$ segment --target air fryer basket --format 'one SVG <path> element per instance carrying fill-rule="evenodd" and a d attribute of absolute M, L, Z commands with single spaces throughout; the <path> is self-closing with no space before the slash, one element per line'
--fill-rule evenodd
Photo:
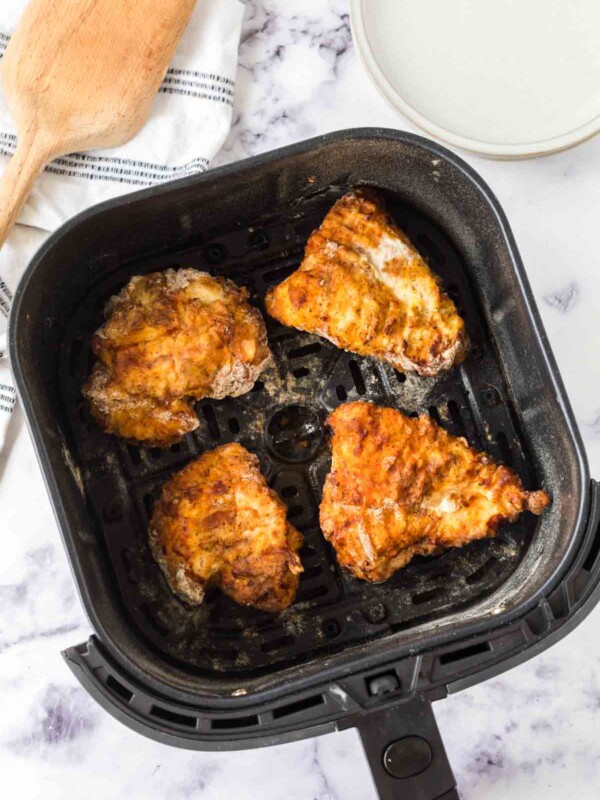
<path fill-rule="evenodd" d="M 34 259 L 16 296 L 11 324 L 13 368 L 79 589 L 97 636 L 65 653 L 69 663 L 93 695 L 133 728 L 172 744 L 200 748 L 245 747 L 292 739 L 358 723 L 381 796 L 440 797 L 454 785 L 430 708 L 430 701 L 529 656 L 578 618 L 597 583 L 597 510 L 580 441 L 507 224 L 489 189 L 460 159 L 426 140 L 399 132 L 368 129 L 330 135 L 235 165 L 107 203 L 77 218 L 57 233 Z M 266 320 L 276 365 L 245 397 L 197 403 L 201 427 L 169 451 L 139 449 L 101 433 L 88 417 L 80 390 L 90 368 L 89 338 L 101 320 L 103 303 L 135 274 L 178 266 L 199 268 L 243 283 L 262 312 L 265 290 L 298 267 L 307 237 L 339 195 L 358 185 L 374 186 L 384 195 L 389 211 L 441 276 L 465 318 L 473 346 L 467 362 L 438 379 L 408 378 L 373 360 L 345 353 L 321 339 Z M 496 538 L 415 562 L 382 585 L 368 585 L 343 574 L 318 528 L 319 493 L 330 461 L 324 418 L 337 404 L 358 398 L 396 407 L 409 414 L 428 413 L 443 425 L 516 469 L 529 489 L 543 486 L 552 494 L 552 507 L 538 520 L 527 514 Z M 287 502 L 291 521 L 306 535 L 302 555 L 304 570 L 296 604 L 278 616 L 241 608 L 217 591 L 195 610 L 173 596 L 152 560 L 145 540 L 149 513 L 164 481 L 198 453 L 227 441 L 238 441 L 257 453 L 269 481 Z"/>

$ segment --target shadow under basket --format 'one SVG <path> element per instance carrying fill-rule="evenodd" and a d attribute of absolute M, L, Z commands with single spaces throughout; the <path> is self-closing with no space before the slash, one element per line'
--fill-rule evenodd
<path fill-rule="evenodd" d="M 58 231 L 34 258 L 16 294 L 10 328 L 11 356 L 16 381 L 82 600 L 95 632 L 88 642 L 65 651 L 66 661 L 90 693 L 114 715 L 139 732 L 169 744 L 203 750 L 261 746 L 358 726 L 381 798 L 456 798 L 455 784 L 431 710 L 432 701 L 512 667 L 554 642 L 581 620 L 598 599 L 600 535 L 598 486 L 590 480 L 582 445 L 506 219 L 491 191 L 461 159 L 425 139 L 391 130 L 361 129 L 328 135 L 234 165 L 111 201 L 84 213 Z M 298 268 L 308 236 L 343 192 L 361 185 L 377 188 L 390 213 L 443 280 L 465 320 L 473 346 L 465 363 L 437 378 L 406 376 L 381 363 L 341 351 L 323 339 L 282 326 L 265 315 L 275 363 L 245 397 L 198 402 L 199 428 L 170 450 L 137 448 L 101 432 L 90 419 L 80 393 L 91 366 L 90 337 L 101 321 L 104 303 L 134 275 L 169 268 L 192 267 L 225 276 L 248 288 L 251 301 L 264 313 L 265 291 Z M 439 424 L 517 470 L 527 488 L 546 488 L 553 503 L 539 519 L 527 513 L 497 536 L 430 558 L 417 558 L 383 585 L 366 584 L 343 573 L 318 527 L 318 506 L 330 455 L 325 419 L 333 407 L 357 398 L 395 407 L 410 415 L 429 413 Z M 172 594 L 149 552 L 146 533 L 153 504 L 167 478 L 203 451 L 233 440 L 257 454 L 267 479 L 288 505 L 288 518 L 306 537 L 301 553 L 304 568 L 296 602 L 279 616 L 241 607 L 216 590 L 199 607 L 191 607 Z"/>

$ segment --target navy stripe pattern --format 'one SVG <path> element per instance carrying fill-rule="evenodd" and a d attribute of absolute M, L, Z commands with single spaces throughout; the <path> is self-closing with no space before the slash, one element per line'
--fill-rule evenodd
<path fill-rule="evenodd" d="M 8 318 L 9 313 L 12 300 L 12 294 L 9 288 L 0 276 L 0 316 Z"/>
<path fill-rule="evenodd" d="M 195 71 L 172 68 L 168 70 L 159 92 L 193 97 L 233 106 L 234 86 L 233 81 L 220 75 Z M 6 34 L 0 32 L 0 57 L 1 59 L 10 37 Z"/>
<path fill-rule="evenodd" d="M 187 177 L 205 171 L 209 164 L 208 158 L 198 157 L 178 167 L 126 158 L 75 153 L 57 159 L 45 168 L 47 172 L 63 176 L 122 183 L 141 187 L 148 187 L 171 179 Z M 234 84 L 232 80 L 217 74 L 199 71 L 170 68 L 167 73 L 159 92 L 205 100 L 232 107 L 234 95 Z M 12 157 L 16 147 L 16 135 L 0 132 L 0 156 Z M 0 31 L 0 60 L 11 37 Z M 0 314 L 4 314 L 4 306 L 0 295 Z"/>
<path fill-rule="evenodd" d="M 176 178 L 186 177 L 204 171 L 210 162 L 205 157 L 198 157 L 180 166 L 171 166 L 126 158 L 102 156 L 84 153 L 75 153 L 55 160 L 45 169 L 51 173 L 73 177 L 82 177 L 90 179 L 114 181 L 142 186 L 149 186 Z M 16 135 L 0 132 L 0 154 L 11 158 L 16 148 Z"/>
<path fill-rule="evenodd" d="M 12 413 L 15 407 L 16 395 L 15 389 L 11 385 L 0 382 L 0 411 L 8 413 Z"/>

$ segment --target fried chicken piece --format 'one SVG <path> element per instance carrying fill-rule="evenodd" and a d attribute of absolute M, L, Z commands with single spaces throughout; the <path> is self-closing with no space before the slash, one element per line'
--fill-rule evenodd
<path fill-rule="evenodd" d="M 432 272 L 406 236 L 385 213 L 380 202 L 371 191 L 349 193 L 340 199 L 327 214 L 322 224 L 309 238 L 304 259 L 298 270 L 267 293 L 266 306 L 269 314 L 284 324 L 325 337 L 341 348 L 385 361 L 401 372 L 415 371 L 422 376 L 432 376 L 462 360 L 468 346 L 464 323 L 451 299 L 442 291 L 439 278 Z"/>
<path fill-rule="evenodd" d="M 266 611 L 282 611 L 294 601 L 302 568 L 298 553 L 304 538 L 286 519 L 286 505 L 269 487 L 259 469 L 258 459 L 239 444 L 232 443 L 204 453 L 171 478 L 165 485 L 154 509 L 149 531 L 149 540 L 154 557 L 162 569 L 172 590 L 192 604 L 201 604 L 208 585 L 216 585 L 237 602 Z"/>
<path fill-rule="evenodd" d="M 326 479 L 320 513 L 322 532 L 335 548 L 340 565 L 358 578 L 375 582 L 384 581 L 418 554 L 436 554 L 449 547 L 461 546 L 473 540 L 493 536 L 503 521 L 514 522 L 525 509 L 539 515 L 550 501 L 545 491 L 526 492 L 515 472 L 494 461 L 488 454 L 471 449 L 463 438 L 450 435 L 426 415 L 411 419 L 396 410 L 362 402 L 350 402 L 339 407 L 327 418 L 333 432 L 332 448 L 333 454 L 332 469 Z"/>
<path fill-rule="evenodd" d="M 107 320 L 96 332 L 92 340 L 92 350 L 98 360 L 83 391 L 94 417 L 105 430 L 146 446 L 167 447 L 177 442 L 200 425 L 190 400 L 208 397 L 218 399 L 228 396 L 238 396 L 249 391 L 270 359 L 264 322 L 259 312 L 247 303 L 248 291 L 229 281 L 193 269 L 169 270 L 132 278 L 122 291 L 108 302 L 106 309 Z"/>

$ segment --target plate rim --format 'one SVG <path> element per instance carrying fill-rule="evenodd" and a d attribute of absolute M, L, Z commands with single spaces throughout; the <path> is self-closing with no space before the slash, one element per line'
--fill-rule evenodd
<path fill-rule="evenodd" d="M 411 105 L 400 92 L 396 90 L 377 61 L 366 32 L 363 15 L 365 0 L 350 0 L 350 19 L 352 35 L 360 60 L 372 83 L 382 96 L 398 111 L 423 131 L 452 146 L 474 153 L 492 158 L 507 159 L 532 158 L 564 151 L 584 142 L 592 138 L 600 132 L 600 114 L 584 124 L 564 134 L 535 142 L 511 144 L 500 142 L 489 142 L 457 133 L 434 122 Z"/>

